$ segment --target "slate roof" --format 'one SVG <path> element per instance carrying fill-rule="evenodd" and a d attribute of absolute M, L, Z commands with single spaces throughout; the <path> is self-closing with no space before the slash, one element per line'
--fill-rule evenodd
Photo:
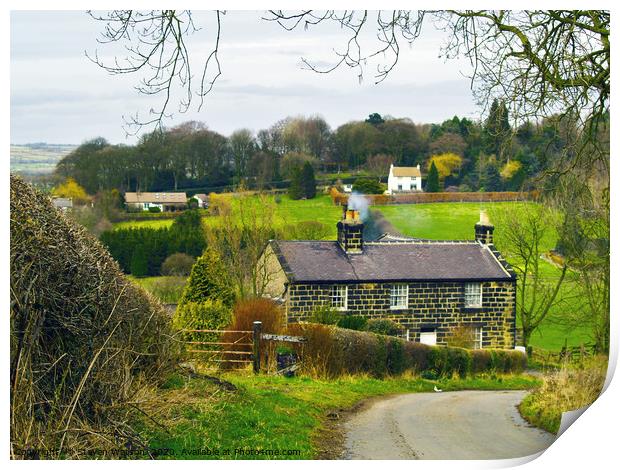
<path fill-rule="evenodd" d="M 419 168 L 415 167 L 393 167 L 392 172 L 393 176 L 400 177 L 421 177 L 421 173 Z"/>
<path fill-rule="evenodd" d="M 368 282 L 409 281 L 457 281 L 508 280 L 513 278 L 514 274 L 506 270 L 506 264 L 498 260 L 498 253 L 487 246 L 474 241 L 420 241 L 364 242 L 363 253 L 347 255 L 335 241 L 277 241 L 270 242 L 290 282 Z"/>
<path fill-rule="evenodd" d="M 186 193 L 182 192 L 167 193 L 139 192 L 140 193 L 132 192 L 125 192 L 125 199 L 126 203 L 179 203 L 186 204 L 187 200 Z"/>

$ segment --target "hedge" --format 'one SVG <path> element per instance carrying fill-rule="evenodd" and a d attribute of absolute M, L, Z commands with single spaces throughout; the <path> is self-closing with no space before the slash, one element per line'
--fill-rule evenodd
<path fill-rule="evenodd" d="M 406 204 L 447 202 L 488 202 L 521 201 L 534 200 L 539 196 L 537 191 L 529 192 L 440 192 L 432 193 L 426 192 L 404 193 L 390 195 L 380 194 L 370 194 L 365 196 L 369 201 L 371 205 Z M 348 195 L 339 191 L 334 186 L 330 190 L 330 197 L 335 205 L 346 205 L 348 200 Z"/>
<path fill-rule="evenodd" d="M 306 343 L 296 346 L 297 352 L 302 358 L 302 367 L 305 373 L 319 377 L 336 377 L 349 374 L 367 373 L 377 377 L 400 374 L 405 371 L 411 370 L 431 378 L 456 375 L 463 377 L 481 372 L 514 373 L 522 372 L 526 366 L 527 360 L 526 355 L 518 351 L 510 350 L 473 350 L 443 346 L 430 346 L 415 342 L 410 342 L 399 338 L 340 328 L 335 326 L 309 323 L 295 323 L 288 326 L 288 334 L 302 336 L 308 339 Z"/>

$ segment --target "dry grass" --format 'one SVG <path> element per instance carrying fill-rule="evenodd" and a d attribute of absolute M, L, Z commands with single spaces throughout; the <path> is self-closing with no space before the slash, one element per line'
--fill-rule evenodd
<path fill-rule="evenodd" d="M 175 356 L 170 340 L 169 322 L 160 304 L 151 296 L 124 277 L 116 263 L 96 239 L 53 207 L 49 198 L 18 178 L 12 176 L 10 189 L 11 227 L 10 279 L 11 299 L 10 321 L 11 439 L 11 458 L 89 458 L 91 450 L 120 447 L 135 448 L 143 444 L 127 422 L 132 396 L 146 383 L 156 382 L 167 370 Z"/>
<path fill-rule="evenodd" d="M 579 409 L 594 402 L 600 394 L 606 377 L 608 357 L 604 356 L 598 356 L 585 361 L 577 366 L 566 364 L 559 370 L 544 377 L 542 386 L 523 401 L 520 407 L 521 414 L 531 423 L 553 433 L 557 433 L 560 425 L 562 412 Z"/>

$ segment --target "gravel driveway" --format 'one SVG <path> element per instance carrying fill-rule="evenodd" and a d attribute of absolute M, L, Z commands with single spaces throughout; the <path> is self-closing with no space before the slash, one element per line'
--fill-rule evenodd
<path fill-rule="evenodd" d="M 346 440 L 346 458 L 351 459 L 497 459 L 521 457 L 537 453 L 549 446 L 555 439 L 554 435 L 530 426 L 521 418 L 516 407 L 528 392 L 521 391 L 459 391 L 457 392 L 421 393 L 402 395 L 376 402 L 368 409 L 354 416 L 345 424 Z"/>

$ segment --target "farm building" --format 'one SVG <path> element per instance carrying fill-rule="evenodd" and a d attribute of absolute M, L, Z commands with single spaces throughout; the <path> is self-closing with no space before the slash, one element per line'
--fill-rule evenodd
<path fill-rule="evenodd" d="M 418 164 L 416 167 L 396 167 L 392 164 L 390 167 L 388 178 L 388 186 L 387 193 L 392 194 L 401 192 L 422 191 L 422 183 L 420 167 Z"/>
<path fill-rule="evenodd" d="M 387 318 L 400 324 L 407 339 L 428 344 L 445 344 L 455 331 L 466 331 L 474 340 L 474 347 L 514 348 L 516 338 L 516 274 L 493 245 L 493 227 L 484 213 L 474 229 L 475 240 L 426 240 L 385 236 L 370 242 L 362 238 L 364 226 L 357 211 L 345 210 L 343 218 L 337 224 L 338 236 L 336 241 L 269 241 L 260 262 L 264 264 L 266 294 L 284 304 L 288 322 L 307 321 L 318 306 L 328 305 L 345 315 L 360 315 L 369 318 Z"/>
<path fill-rule="evenodd" d="M 186 193 L 182 192 L 170 193 L 136 192 L 125 192 L 125 202 L 128 210 L 140 210 L 147 211 L 153 208 L 159 208 L 160 212 L 165 212 L 181 210 L 187 208 L 187 198 Z"/>
<path fill-rule="evenodd" d="M 63 211 L 68 211 L 72 209 L 73 209 L 73 202 L 72 198 L 58 197 L 54 197 L 53 196 L 52 201 L 53 206 Z"/>

